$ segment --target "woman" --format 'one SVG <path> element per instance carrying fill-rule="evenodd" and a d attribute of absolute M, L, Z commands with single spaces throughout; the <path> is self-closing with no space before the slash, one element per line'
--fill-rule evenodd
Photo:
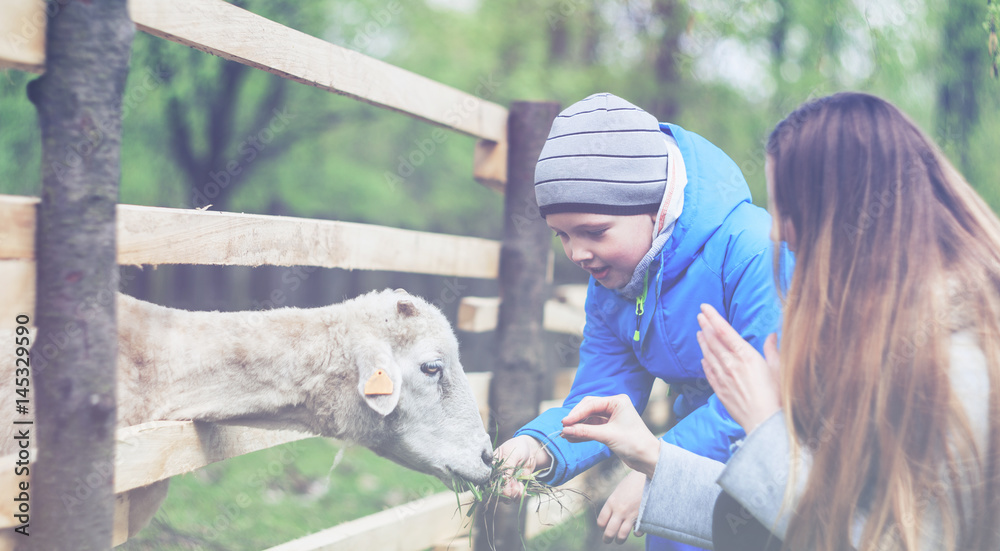
<path fill-rule="evenodd" d="M 776 126 L 768 142 L 768 186 L 774 223 L 772 238 L 786 242 L 797 256 L 791 282 L 786 288 L 781 352 L 772 336 L 762 358 L 709 306 L 698 317 L 706 376 L 724 406 L 749 435 L 726 466 L 651 439 L 623 399 L 595 398 L 581 402 L 565 419 L 563 435 L 572 440 L 598 439 L 649 478 L 638 523 L 641 530 L 703 545 L 729 543 L 745 550 L 754 526 L 769 529 L 779 541 L 762 537 L 756 544 L 785 549 L 997 549 L 1000 545 L 1000 483 L 998 477 L 1000 418 L 1000 221 L 925 135 L 893 105 L 867 94 L 842 93 L 805 104 Z M 716 501 L 714 524 L 703 508 Z"/>

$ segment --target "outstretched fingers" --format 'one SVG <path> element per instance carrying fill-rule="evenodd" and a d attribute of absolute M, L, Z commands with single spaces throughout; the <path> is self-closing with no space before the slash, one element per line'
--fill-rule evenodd
<path fill-rule="evenodd" d="M 625 543 L 635 526 L 635 519 L 622 518 L 616 529 L 618 530 L 606 530 L 605 534 L 603 539 L 605 543 L 610 543 L 614 542 L 620 545 Z"/>
<path fill-rule="evenodd" d="M 719 349 L 719 352 L 726 351 L 733 353 L 739 352 L 745 344 L 743 337 L 732 327 L 728 321 L 711 306 L 707 304 L 701 304 L 701 312 L 698 316 L 698 321 L 702 331 L 713 337 L 711 344 Z"/>
<path fill-rule="evenodd" d="M 595 397 L 589 396 L 583 398 L 562 421 L 564 427 L 561 434 L 565 439 L 573 443 L 595 440 L 604 443 L 608 443 L 612 430 L 607 424 L 616 409 L 618 397 Z"/>
<path fill-rule="evenodd" d="M 584 424 L 577 424 L 563 428 L 561 434 L 563 438 L 572 443 L 577 443 L 595 440 L 604 443 L 608 440 L 608 434 L 604 427 L 593 426 Z"/>
<path fill-rule="evenodd" d="M 601 510 L 598 525 L 604 530 L 603 537 L 604 543 L 625 543 L 635 526 L 646 481 L 646 477 L 640 473 L 634 472 L 626 476 L 609 496 Z"/>
<path fill-rule="evenodd" d="M 748 433 L 768 416 L 780 407 L 778 384 L 778 355 L 775 335 L 771 335 L 765 343 L 764 350 L 766 357 L 762 355 L 736 332 L 722 316 L 710 306 L 702 304 L 702 312 L 697 316 L 701 330 L 696 336 L 704 356 L 702 363 L 706 379 L 719 399 L 730 414 Z"/>
<path fill-rule="evenodd" d="M 605 421 L 613 414 L 615 397 L 604 397 L 586 396 L 580 401 L 562 421 L 564 427 L 587 421 L 590 418 L 591 423 L 596 424 L 595 421 L 602 419 Z"/>
<path fill-rule="evenodd" d="M 695 335 L 703 353 L 702 367 L 710 386 L 718 392 L 721 385 L 727 384 L 734 377 L 733 370 L 738 366 L 738 356 L 730 350 L 728 346 L 721 343 L 718 334 L 710 326 Z"/>
<path fill-rule="evenodd" d="M 702 351 L 703 355 L 702 365 L 708 370 L 716 370 L 721 369 L 725 364 L 726 358 L 730 354 L 720 346 L 714 334 L 704 330 L 696 333 L 696 339 Z"/>
<path fill-rule="evenodd" d="M 701 313 L 697 317 L 701 330 L 696 336 L 704 357 L 703 364 L 711 384 L 711 375 L 707 372 L 712 371 L 717 376 L 734 376 L 734 372 L 742 370 L 748 365 L 758 362 L 761 357 L 760 353 L 750 345 L 711 305 L 703 304 Z"/>

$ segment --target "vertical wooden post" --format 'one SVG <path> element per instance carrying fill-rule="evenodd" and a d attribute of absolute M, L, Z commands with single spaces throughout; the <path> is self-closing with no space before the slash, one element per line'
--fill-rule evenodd
<path fill-rule="evenodd" d="M 534 175 L 535 165 L 552 123 L 559 111 L 559 104 L 547 102 L 514 102 L 509 109 L 508 130 L 509 150 L 507 164 L 504 233 L 501 254 L 499 282 L 501 300 L 497 330 L 498 357 L 491 385 L 490 397 L 491 417 L 497 428 L 497 442 L 503 442 L 512 437 L 514 432 L 538 414 L 543 379 L 542 334 L 543 308 L 546 297 L 546 276 L 551 245 L 551 232 L 539 214 L 534 192 Z M 487 511 L 476 544 L 477 551 L 509 551 L 521 549 L 524 524 L 524 511 L 519 512 L 518 503 L 502 504 L 494 511 Z"/>
<path fill-rule="evenodd" d="M 36 317 L 37 337 L 32 350 L 32 381 L 27 406 L 35 415 L 37 425 L 24 425 L 38 451 L 37 463 L 31 465 L 29 537 L 20 537 L 19 548 L 50 551 L 105 550 L 111 548 L 114 505 L 113 470 L 116 417 L 115 384 L 117 337 L 115 309 L 118 282 L 115 211 L 120 180 L 121 103 L 127 74 L 134 26 L 128 14 L 126 0 L 96 0 L 81 2 L 49 1 L 47 6 L 46 73 L 28 85 L 28 95 L 38 111 L 42 140 L 42 191 L 38 210 L 36 247 L 37 269 Z M 3 407 L 14 407 L 13 397 L 4 397 Z"/>

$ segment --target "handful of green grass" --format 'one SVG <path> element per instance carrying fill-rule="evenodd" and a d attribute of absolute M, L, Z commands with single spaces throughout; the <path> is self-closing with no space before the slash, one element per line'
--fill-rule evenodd
<path fill-rule="evenodd" d="M 479 509 L 492 507 L 494 512 L 501 501 L 509 499 L 504 497 L 503 488 L 512 481 L 520 482 L 524 486 L 524 491 L 519 500 L 519 513 L 528 498 L 534 497 L 539 498 L 538 506 L 540 507 L 543 501 L 553 501 L 559 505 L 561 512 L 568 508 L 561 502 L 567 493 L 575 493 L 589 500 L 586 495 L 577 490 L 555 487 L 538 480 L 534 472 L 521 468 L 507 466 L 504 460 L 495 457 L 491 466 L 491 475 L 485 484 L 479 485 L 463 480 L 454 485 L 459 511 L 463 506 L 460 495 L 467 491 L 472 493 L 472 500 L 468 505 L 465 517 L 472 517 Z M 493 541 L 488 526 L 486 537 Z M 472 529 L 470 525 L 470 542 L 472 534 Z"/>

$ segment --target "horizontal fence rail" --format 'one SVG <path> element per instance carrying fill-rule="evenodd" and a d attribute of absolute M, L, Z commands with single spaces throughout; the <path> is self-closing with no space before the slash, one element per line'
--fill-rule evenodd
<path fill-rule="evenodd" d="M 34 312 L 35 306 L 35 261 L 0 261 L 0 329 L 7 329 L 12 330 L 17 326 L 16 317 L 20 314 L 28 314 L 31 320 L 35 320 Z"/>
<path fill-rule="evenodd" d="M 198 469 L 215 462 L 283 444 L 316 436 L 298 432 L 185 421 L 155 421 L 118 430 L 114 474 L 114 490 L 116 494 L 114 546 L 127 541 L 129 504 L 128 491 Z M 14 517 L 16 503 L 12 501 L 0 501 L 0 528 L 11 528 L 20 524 Z M 17 495 L 15 487 L 31 478 L 16 476 L 13 470 L 0 471 L 0 488 L 5 488 Z M 18 456 L 14 454 L 0 459 L 15 464 Z M 5 547 L 0 540 L 0 549 Z"/>
<path fill-rule="evenodd" d="M 500 243 L 492 240 L 409 230 L 367 224 L 273 216 L 127 205 L 118 205 L 118 263 L 125 265 L 191 264 L 247 266 L 269 265 L 278 266 L 298 265 L 348 269 L 381 270 L 460 277 L 496 279 L 499 267 Z M 0 297 L 10 296 L 13 301 L 0 303 L 0 314 L 33 311 L 33 302 L 23 298 L 33 296 L 35 217 L 38 199 L 33 197 L 0 195 L 0 251 L 0 273 L 7 283 Z"/>
<path fill-rule="evenodd" d="M 495 297 L 463 297 L 460 301 L 456 326 L 458 330 L 477 333 L 496 330 L 500 304 L 500 299 Z M 545 302 L 543 317 L 543 329 L 554 332 L 582 336 L 585 319 L 584 311 L 554 299 Z"/>
<path fill-rule="evenodd" d="M 129 0 L 129 12 L 137 27 L 147 33 L 292 80 L 342 95 L 478 138 L 474 152 L 473 175 L 478 182 L 501 193 L 506 184 L 507 134 L 508 109 L 484 98 L 494 93 L 489 78 L 472 94 L 290 28 L 221 0 Z M 0 17 L 0 67 L 42 73 L 45 66 L 45 31 L 47 19 L 45 0 L 0 0 L 4 17 Z"/>
<path fill-rule="evenodd" d="M 449 492 L 442 492 L 345 523 L 271 548 L 266 551 L 334 551 L 357 550 L 420 550 L 439 546 L 454 551 L 470 548 L 463 545 L 462 539 L 463 529 L 468 537 L 468 519 L 459 510 L 458 503 L 469 503 L 473 493 L 467 492 L 459 495 Z"/>
<path fill-rule="evenodd" d="M 38 73 L 44 71 L 45 57 L 45 32 L 47 19 L 46 10 L 46 0 L 0 0 L 3 15 L 0 19 L 0 69 L 9 68 Z"/>
<path fill-rule="evenodd" d="M 290 79 L 398 112 L 475 137 L 494 142 L 506 142 L 507 109 L 503 106 L 341 46 L 335 45 L 285 26 L 221 0 L 129 0 L 129 12 L 138 28 L 150 34 Z M 44 40 L 46 16 L 44 0 L 2 0 L 4 16 L 0 20 L 0 67 L 11 67 L 36 72 L 44 72 Z"/>

